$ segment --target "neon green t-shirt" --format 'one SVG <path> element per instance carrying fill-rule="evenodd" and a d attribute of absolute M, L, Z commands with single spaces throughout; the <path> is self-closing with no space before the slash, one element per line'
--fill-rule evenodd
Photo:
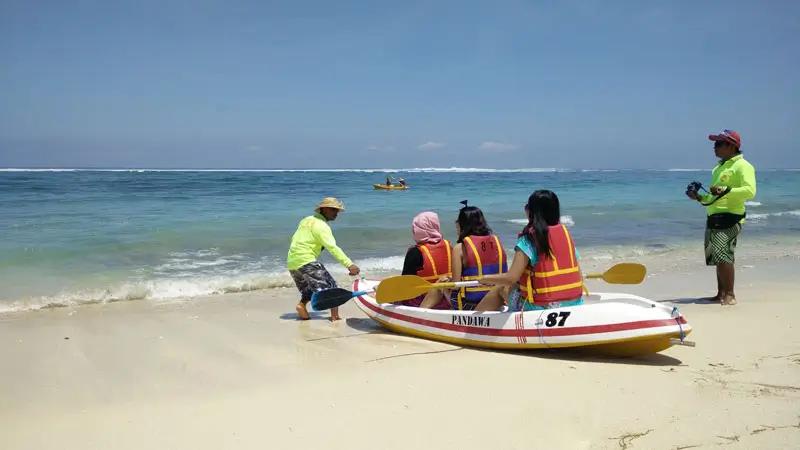
<path fill-rule="evenodd" d="M 307 264 L 316 261 L 323 249 L 327 249 L 333 257 L 346 267 L 354 264 L 337 245 L 331 229 L 324 217 L 320 213 L 313 216 L 308 216 L 301 220 L 296 231 L 292 237 L 287 257 L 287 266 L 289 270 L 297 269 Z"/>
<path fill-rule="evenodd" d="M 755 168 L 740 154 L 726 161 L 722 161 L 712 170 L 711 186 L 731 187 L 730 191 L 711 205 L 706 206 L 707 215 L 722 213 L 729 213 L 741 215 L 746 213 L 745 201 L 755 197 L 756 191 Z M 709 193 L 698 196 L 702 203 L 709 203 L 718 197 Z"/>

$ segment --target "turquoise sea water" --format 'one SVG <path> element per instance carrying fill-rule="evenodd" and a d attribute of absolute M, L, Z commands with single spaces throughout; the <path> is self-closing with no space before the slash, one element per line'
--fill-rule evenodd
<path fill-rule="evenodd" d="M 484 209 L 492 227 L 509 250 L 525 221 L 523 206 L 533 189 L 554 189 L 561 199 L 563 220 L 570 227 L 583 258 L 609 258 L 622 255 L 663 254 L 665 258 L 684 245 L 701 245 L 704 209 L 684 196 L 685 184 L 695 179 L 707 185 L 710 171 L 657 170 L 581 171 L 544 170 L 502 171 L 487 169 L 419 169 L 392 171 L 410 184 L 409 191 L 376 191 L 371 184 L 385 181 L 384 170 L 298 171 L 7 170 L 0 170 L 0 311 L 118 300 L 163 299 L 293 285 L 284 266 L 289 239 L 298 221 L 311 212 L 322 197 L 335 196 L 343 200 L 347 209 L 332 225 L 338 243 L 368 276 L 399 272 L 406 247 L 412 243 L 410 225 L 413 216 L 424 209 L 439 212 L 445 237 L 455 239 L 454 221 L 462 199 Z M 749 205 L 747 232 L 750 239 L 800 235 L 800 171 L 780 171 L 758 171 L 758 195 Z M 325 253 L 322 259 L 336 275 L 345 271 Z"/>

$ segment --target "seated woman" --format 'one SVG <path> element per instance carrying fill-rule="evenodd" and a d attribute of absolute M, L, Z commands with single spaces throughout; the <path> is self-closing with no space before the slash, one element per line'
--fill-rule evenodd
<path fill-rule="evenodd" d="M 506 253 L 499 238 L 493 234 L 487 223 L 481 210 L 474 206 L 468 206 L 466 201 L 461 201 L 465 206 L 460 209 L 456 224 L 456 229 L 459 237 L 456 245 L 453 250 L 452 267 L 452 282 L 476 280 L 491 274 L 503 274 L 508 270 Z M 474 310 L 491 288 L 483 286 L 462 288 L 452 294 L 450 301 L 453 309 L 462 310 Z"/>
<path fill-rule="evenodd" d="M 571 236 L 567 229 L 560 221 L 560 204 L 556 194 L 548 190 L 536 190 L 529 198 L 525 208 L 529 222 L 519 235 L 515 248 L 515 255 L 510 269 L 506 274 L 489 275 L 478 278 L 481 284 L 495 285 L 475 310 L 482 311 L 500 310 L 506 300 L 511 311 L 536 310 L 558 307 L 579 305 L 583 303 L 583 280 L 578 262 L 578 254 Z"/>
<path fill-rule="evenodd" d="M 438 216 L 435 212 L 422 212 L 415 217 L 412 222 L 412 233 L 416 245 L 409 248 L 405 257 L 402 275 L 417 275 L 432 283 L 442 280 L 446 280 L 450 278 L 451 256 L 451 245 L 449 241 L 444 239 L 440 231 L 440 224 Z M 450 309 L 450 304 L 446 296 L 446 292 L 438 289 L 430 289 L 427 294 L 412 299 L 394 303 L 397 305 L 410 306 L 433 309 Z"/>

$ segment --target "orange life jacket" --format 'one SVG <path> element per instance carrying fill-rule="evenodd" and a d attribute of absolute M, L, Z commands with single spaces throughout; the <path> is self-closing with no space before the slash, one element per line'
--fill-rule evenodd
<path fill-rule="evenodd" d="M 434 244 L 428 243 L 420 244 L 416 246 L 423 255 L 423 268 L 417 271 L 417 275 L 429 282 L 434 283 L 442 276 L 451 276 L 451 269 L 452 265 L 451 258 L 451 246 L 449 240 L 444 239 Z"/>
<path fill-rule="evenodd" d="M 538 255 L 538 262 L 532 267 L 528 265 L 519 281 L 521 296 L 535 305 L 546 306 L 550 303 L 577 300 L 583 296 L 583 281 L 578 264 L 573 242 L 570 234 L 564 225 L 560 224 L 548 227 L 548 238 L 551 250 L 551 258 L 546 258 L 542 255 Z"/>
<path fill-rule="evenodd" d="M 507 255 L 499 239 L 494 235 L 486 236 L 468 236 L 463 239 L 463 246 L 466 263 L 462 269 L 461 277 L 462 281 L 470 281 L 486 275 L 507 273 L 508 269 Z M 461 288 L 458 292 L 458 310 L 463 309 L 463 302 L 478 304 L 492 287 L 490 286 L 477 286 L 473 287 Z"/>

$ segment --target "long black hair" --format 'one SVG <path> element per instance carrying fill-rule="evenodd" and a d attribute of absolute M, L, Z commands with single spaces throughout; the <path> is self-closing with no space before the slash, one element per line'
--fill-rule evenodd
<path fill-rule="evenodd" d="M 531 194 L 526 205 L 529 217 L 529 221 L 522 233 L 536 249 L 540 259 L 551 257 L 551 249 L 548 231 L 548 227 L 556 225 L 560 222 L 560 205 L 559 200 L 555 193 L 549 190 L 537 190 Z"/>
<path fill-rule="evenodd" d="M 478 207 L 472 206 L 468 206 L 466 200 L 460 202 L 466 206 L 460 209 L 457 219 L 457 222 L 461 230 L 458 238 L 457 243 L 462 243 L 464 238 L 468 236 L 487 236 L 492 234 L 492 229 L 488 226 L 483 213 Z"/>

